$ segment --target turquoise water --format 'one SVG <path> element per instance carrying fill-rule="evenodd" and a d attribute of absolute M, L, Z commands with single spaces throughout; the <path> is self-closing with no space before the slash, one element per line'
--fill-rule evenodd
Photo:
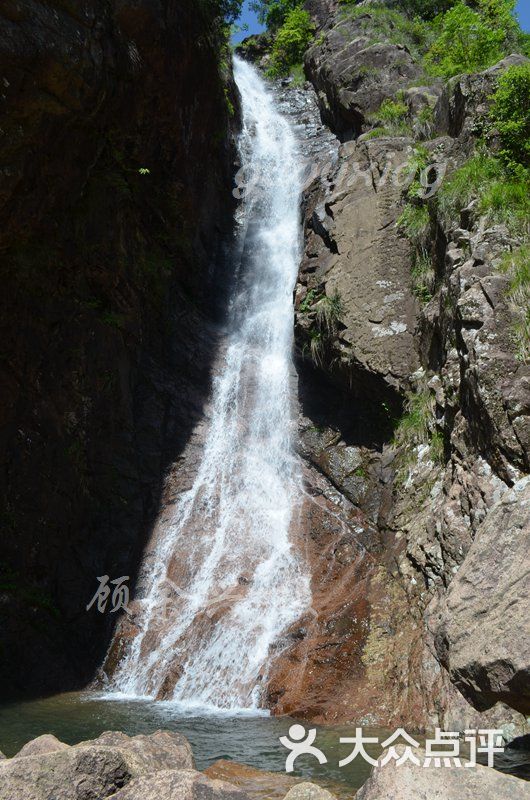
<path fill-rule="evenodd" d="M 108 700 L 92 695 L 71 693 L 36 701 L 0 706 L 0 750 L 11 757 L 28 741 L 44 733 L 52 733 L 65 743 L 72 744 L 95 737 L 105 730 L 121 730 L 128 734 L 149 733 L 161 728 L 180 732 L 190 740 L 198 769 L 203 770 L 219 759 L 228 759 L 260 769 L 284 774 L 287 751 L 279 742 L 279 737 L 287 735 L 290 727 L 295 721 L 286 717 L 214 715 L 189 714 L 169 703 L 144 700 Z M 371 770 L 370 765 L 358 757 L 349 765 L 339 768 L 338 762 L 349 753 L 349 745 L 340 745 L 340 736 L 354 736 L 356 725 L 352 724 L 338 727 L 322 727 L 306 724 L 306 728 L 317 727 L 316 745 L 325 753 L 329 762 L 321 767 L 313 757 L 303 756 L 296 760 L 294 775 L 312 780 L 329 788 L 342 800 L 352 797 L 354 791 L 364 783 Z M 526 778 L 530 776 L 529 752 L 508 751 L 495 761 L 497 768 Z M 363 727 L 363 736 L 375 736 L 382 742 L 392 732 L 384 729 Z M 365 750 L 375 759 L 382 749 L 376 744 L 368 744 Z M 415 734 L 415 738 L 421 745 L 425 738 Z"/>
<path fill-rule="evenodd" d="M 0 750 L 11 757 L 29 740 L 44 733 L 52 733 L 65 743 L 72 744 L 95 737 L 105 730 L 121 730 L 130 735 L 148 733 L 161 728 L 180 732 L 187 737 L 192 746 L 198 770 L 204 769 L 219 759 L 228 759 L 269 771 L 284 773 L 287 751 L 278 740 L 280 736 L 285 736 L 294 720 L 267 716 L 189 715 L 169 703 L 138 700 L 104 700 L 81 694 L 67 694 L 36 701 L 12 704 L 0 708 Z M 348 745 L 339 745 L 340 736 L 354 735 L 354 726 L 324 728 L 306 725 L 318 729 L 316 744 L 327 756 L 328 763 L 320 767 L 314 758 L 303 756 L 296 760 L 294 775 L 304 777 L 330 787 L 343 798 L 351 797 L 353 793 L 368 777 L 371 767 L 358 757 L 352 764 L 339 769 L 337 762 L 348 754 Z M 389 731 L 365 728 L 366 735 L 378 735 L 381 741 L 388 736 Z M 381 749 L 376 745 L 368 745 L 366 750 L 375 758 Z"/>

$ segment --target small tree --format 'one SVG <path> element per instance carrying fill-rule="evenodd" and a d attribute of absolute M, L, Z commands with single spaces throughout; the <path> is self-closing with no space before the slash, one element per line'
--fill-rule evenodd
<path fill-rule="evenodd" d="M 266 25 L 267 29 L 271 31 L 277 30 L 284 22 L 289 12 L 300 5 L 300 0 L 251 0 L 250 4 L 250 8 L 255 11 L 261 24 Z"/>
<path fill-rule="evenodd" d="M 459 2 L 441 18 L 440 34 L 426 56 L 426 62 L 435 74 L 450 76 L 465 72 L 479 71 L 486 68 L 502 58 L 505 34 L 502 29 L 493 28 L 485 16 L 462 2 Z"/>
<path fill-rule="evenodd" d="M 507 69 L 505 73 L 500 76 L 497 89 L 492 98 L 492 105 L 490 116 L 493 125 L 499 135 L 502 146 L 502 155 L 505 161 L 511 164 L 521 164 L 526 167 L 530 167 L 530 62 L 519 66 L 515 65 Z"/>
<path fill-rule="evenodd" d="M 314 29 L 309 13 L 298 6 L 289 12 L 282 27 L 277 32 L 272 51 L 272 62 L 271 75 L 277 75 L 287 74 L 290 68 L 301 61 L 313 35 Z"/>

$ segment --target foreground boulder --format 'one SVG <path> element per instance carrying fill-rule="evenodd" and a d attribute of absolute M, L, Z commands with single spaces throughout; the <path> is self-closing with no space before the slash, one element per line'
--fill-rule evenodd
<path fill-rule="evenodd" d="M 500 700 L 526 714 L 530 712 L 530 655 L 524 635 L 527 625 L 527 600 L 530 589 L 530 577 L 526 568 L 530 539 L 530 478 L 525 477 L 504 493 L 478 529 L 466 559 L 452 582 L 443 600 L 433 606 L 430 623 L 434 634 L 438 656 L 448 670 L 452 680 L 466 698 L 482 711 L 489 708 Z"/>
<path fill-rule="evenodd" d="M 220 759 L 205 769 L 203 774 L 212 779 L 229 783 L 244 791 L 252 800 L 283 800 L 288 792 L 299 783 L 301 779 L 279 772 L 272 772 L 255 768 L 248 765 L 225 759 Z"/>
<path fill-rule="evenodd" d="M 335 800 L 335 796 L 322 787 L 310 782 L 303 782 L 292 788 L 285 797 L 285 800 Z"/>
<path fill-rule="evenodd" d="M 18 797 L 27 800 L 98 800 L 109 797 L 125 786 L 133 779 L 168 769 L 189 769 L 193 767 L 193 759 L 190 746 L 184 737 L 176 733 L 158 731 L 153 734 L 129 737 L 122 733 L 106 732 L 97 739 L 69 747 L 50 736 L 43 736 L 27 744 L 14 758 L 3 760 L 0 766 L 0 800 L 13 800 Z"/>
<path fill-rule="evenodd" d="M 472 768 L 432 767 L 426 768 L 412 764 L 410 760 L 396 767 L 396 760 L 392 760 L 383 766 L 376 766 L 367 781 L 357 793 L 355 800 L 478 800 L 528 800 L 530 796 L 530 785 L 522 780 L 497 771 L 491 768 L 478 765 Z M 418 749 L 417 754 L 421 763 L 426 754 Z M 397 752 L 403 751 L 403 747 L 396 747 Z"/>
<path fill-rule="evenodd" d="M 48 753 L 66 750 L 70 747 L 52 734 L 44 734 L 26 743 L 14 757 L 15 758 L 23 758 L 31 756 L 42 755 Z"/>
<path fill-rule="evenodd" d="M 194 770 L 168 770 L 159 772 L 136 779 L 112 796 L 112 800 L 248 800 L 248 795 L 236 787 L 223 781 L 213 780 Z"/>

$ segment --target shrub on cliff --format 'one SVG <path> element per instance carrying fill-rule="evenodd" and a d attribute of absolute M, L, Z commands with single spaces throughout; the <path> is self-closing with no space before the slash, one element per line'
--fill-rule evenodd
<path fill-rule="evenodd" d="M 438 29 L 437 38 L 426 55 L 425 62 L 432 73 L 447 77 L 462 73 L 468 73 L 482 70 L 494 64 L 511 51 L 524 49 L 521 45 L 523 37 L 521 31 L 514 15 L 515 0 L 477 0 L 473 7 L 461 0 L 433 22 Z"/>
<path fill-rule="evenodd" d="M 513 330 L 513 336 L 516 347 L 516 357 L 521 361 L 527 364 L 530 360 L 530 244 L 524 244 L 512 252 L 505 254 L 501 262 L 500 269 L 511 277 L 508 292 L 508 299 L 515 314 L 516 320 Z"/>
<path fill-rule="evenodd" d="M 285 21 L 290 11 L 300 6 L 300 0 L 251 0 L 250 4 L 250 8 L 255 11 L 261 24 L 265 24 L 269 31 L 277 30 Z"/>
<path fill-rule="evenodd" d="M 501 155 L 507 163 L 512 165 L 519 164 L 530 168 L 530 63 L 511 67 L 499 78 L 497 90 L 492 97 L 492 106 L 490 116 L 493 125 L 500 139 L 502 148 Z"/>
<path fill-rule="evenodd" d="M 274 77 L 287 74 L 292 66 L 301 62 L 304 54 L 313 36 L 314 28 L 309 13 L 298 6 L 288 13 L 284 23 L 278 31 L 275 38 L 272 51 L 271 64 L 269 75 Z"/>
<path fill-rule="evenodd" d="M 409 15 L 419 17 L 425 20 L 430 20 L 450 9 L 454 4 L 454 0 L 390 0 L 388 6 L 399 9 Z"/>

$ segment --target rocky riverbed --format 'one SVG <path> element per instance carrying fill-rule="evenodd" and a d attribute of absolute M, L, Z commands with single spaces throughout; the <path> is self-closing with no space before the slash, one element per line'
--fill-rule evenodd
<path fill-rule="evenodd" d="M 232 761 L 218 761 L 202 773 L 196 769 L 192 750 L 187 740 L 179 733 L 160 730 L 148 735 L 128 736 L 121 732 L 108 731 L 95 738 L 70 747 L 49 733 L 29 741 L 13 758 L 7 759 L 0 754 L 0 800 L 147 800 L 286 800 L 336 800 L 335 795 L 323 786 L 285 775 L 261 771 Z M 523 800 L 530 797 L 530 785 L 486 767 L 425 769 L 408 762 L 401 766 L 391 759 L 387 764 L 376 766 L 371 776 L 356 796 L 357 800 L 387 800 L 391 797 L 407 800 L 420 797 L 419 792 L 425 791 L 430 800 L 474 800 L 479 796 L 485 800 Z M 415 759 L 424 758 L 425 752 L 412 750 Z M 403 752 L 398 748 L 397 757 Z"/>

